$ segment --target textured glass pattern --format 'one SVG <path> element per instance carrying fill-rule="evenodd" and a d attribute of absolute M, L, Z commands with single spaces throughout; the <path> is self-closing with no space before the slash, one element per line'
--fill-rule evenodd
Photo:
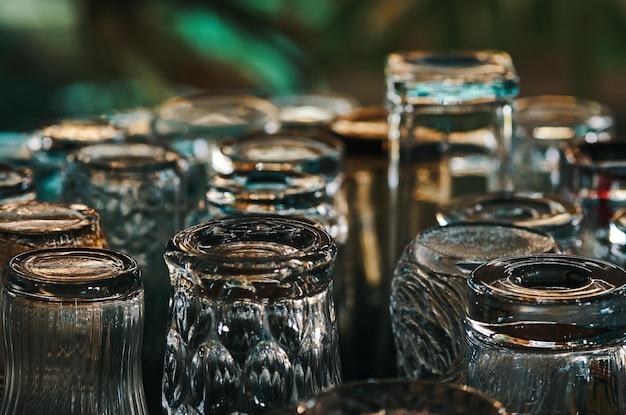
<path fill-rule="evenodd" d="M 0 405 L 0 414 L 23 415 L 75 414 L 80 415 L 147 415 L 141 380 L 139 358 L 143 318 L 143 291 L 137 265 L 130 257 L 117 253 L 95 249 L 61 248 L 33 251 L 18 255 L 12 260 L 2 289 L 0 306 L 3 318 L 4 352 L 6 359 L 6 389 Z"/>
<path fill-rule="evenodd" d="M 491 259 L 514 255 L 555 252 L 558 248 L 554 238 L 546 234 L 522 228 L 490 223 L 451 225 L 431 228 L 420 233 L 406 248 L 396 267 L 391 287 L 390 308 L 392 327 L 396 347 L 398 372 L 402 376 L 421 379 L 463 381 L 465 373 L 465 338 L 464 317 L 467 304 L 466 290 L 467 277 L 476 266 Z"/>
<path fill-rule="evenodd" d="M 163 404 L 169 414 L 227 414 L 236 412 L 256 414 L 291 404 L 339 383 L 341 379 L 336 321 L 332 296 L 332 274 L 336 248 L 327 233 L 310 221 L 282 217 L 250 216 L 211 221 L 188 228 L 175 236 L 167 245 L 166 258 L 174 291 L 170 304 L 170 318 L 163 384 Z"/>

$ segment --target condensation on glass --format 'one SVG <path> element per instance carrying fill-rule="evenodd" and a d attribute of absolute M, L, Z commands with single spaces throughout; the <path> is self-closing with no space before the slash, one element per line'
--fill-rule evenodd
<path fill-rule="evenodd" d="M 361 415 L 378 414 L 401 415 L 507 415 L 508 413 L 501 403 L 482 393 L 472 388 L 456 384 L 402 379 L 385 379 L 375 378 L 367 380 L 360 380 L 346 383 L 319 394 L 313 398 L 299 403 L 292 414 L 313 415 Z"/>
<path fill-rule="evenodd" d="M 13 258 L 3 281 L 0 302 L 4 339 L 3 351 L 6 363 L 6 388 L 0 404 L 0 413 L 8 415 L 47 415 L 51 414 L 100 415 L 148 415 L 142 387 L 139 355 L 142 338 L 143 310 L 143 292 L 140 274 L 136 262 L 124 254 L 99 249 L 81 248 L 58 248 L 25 252 Z"/>
<path fill-rule="evenodd" d="M 336 248 L 329 234 L 312 221 L 281 216 L 248 216 L 214 220 L 190 227 L 176 234 L 167 245 L 165 256 L 173 289 L 163 383 L 163 406 L 168 414 L 193 413 L 200 412 L 216 414 L 245 413 L 256 414 L 293 404 L 341 382 L 341 372 L 332 288 Z"/>
<path fill-rule="evenodd" d="M 565 95 L 539 95 L 522 97 L 515 100 L 514 120 L 515 128 L 512 148 L 513 152 L 512 162 L 513 178 L 516 190 L 555 193 L 560 193 L 563 185 L 561 171 L 564 157 L 563 150 L 564 145 L 587 143 L 591 144 L 610 141 L 615 138 L 615 123 L 613 111 L 606 105 L 596 101 Z"/>
<path fill-rule="evenodd" d="M 31 166 L 37 179 L 36 185 L 37 199 L 44 201 L 61 201 L 64 176 L 69 156 L 79 149 L 86 146 L 105 143 L 118 143 L 124 141 L 126 134 L 126 130 L 113 125 L 105 119 L 81 120 L 67 119 L 47 126 L 35 132 L 27 144 L 32 152 L 32 162 Z"/>
<path fill-rule="evenodd" d="M 553 237 L 545 233 L 515 226 L 495 223 L 463 223 L 437 227 L 433 227 L 419 233 L 407 247 L 397 264 L 391 284 L 390 309 L 392 329 L 395 341 L 398 372 L 400 376 L 419 379 L 460 382 L 465 380 L 465 333 L 464 322 L 465 310 L 468 305 L 466 294 L 467 279 L 473 269 L 487 261 L 504 256 L 558 252 L 559 248 Z"/>
<path fill-rule="evenodd" d="M 441 205 L 436 216 L 439 224 L 484 222 L 505 223 L 533 229 L 547 233 L 553 236 L 559 244 L 562 251 L 568 253 L 577 253 L 581 248 L 582 242 L 579 233 L 583 217 L 583 211 L 579 204 L 568 199 L 554 194 L 544 194 L 536 192 L 503 191 L 455 198 Z"/>
<path fill-rule="evenodd" d="M 624 300 L 626 293 L 626 271 L 610 262 L 580 256 L 556 254 L 545 254 L 510 257 L 493 260 L 475 269 L 468 279 L 468 312 L 467 317 L 468 373 L 467 384 L 501 401 L 511 413 L 545 415 L 626 413 L 626 325 L 626 308 Z"/>
<path fill-rule="evenodd" d="M 168 271 L 163 258 L 164 247 L 171 236 L 183 228 L 186 202 L 185 182 L 187 165 L 182 156 L 175 152 L 159 145 L 138 143 L 123 143 L 119 144 L 103 144 L 85 147 L 76 153 L 68 166 L 63 195 L 67 200 L 85 203 L 100 212 L 102 223 L 110 248 L 130 255 L 138 262 L 144 274 L 145 306 L 146 310 L 143 350 L 143 368 L 144 387 L 151 413 L 160 411 L 160 384 L 165 346 L 167 313 L 170 294 Z"/>
<path fill-rule="evenodd" d="M 510 189 L 510 155 L 513 125 L 512 121 L 513 101 L 519 92 L 518 77 L 509 53 L 493 50 L 461 50 L 457 51 L 417 50 L 392 53 L 387 56 L 385 68 L 386 88 L 386 105 L 388 112 L 389 169 L 388 184 L 391 191 L 390 230 L 395 233 L 390 239 L 392 256 L 396 258 L 416 233 L 436 224 L 435 215 L 438 204 L 463 194 Z"/>
<path fill-rule="evenodd" d="M 33 171 L 28 167 L 11 163 L 4 163 L 0 162 L 0 204 L 4 204 L 34 200 L 36 196 L 35 186 L 36 182 Z"/>

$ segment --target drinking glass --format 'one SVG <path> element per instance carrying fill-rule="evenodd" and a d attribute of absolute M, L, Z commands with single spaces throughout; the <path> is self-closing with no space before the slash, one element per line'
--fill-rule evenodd
<path fill-rule="evenodd" d="M 580 204 L 583 210 L 584 219 L 581 231 L 582 248 L 580 252 L 582 255 L 599 258 L 606 258 L 609 250 L 608 234 L 610 220 L 617 210 L 626 206 L 626 141 L 612 141 L 600 143 L 573 145 L 566 147 L 563 169 L 563 194 Z"/>
<path fill-rule="evenodd" d="M 510 191 L 504 191 L 475 195 L 465 196 L 453 199 L 441 205 L 437 215 L 437 219 L 440 225 L 464 222 L 486 222 L 505 223 L 533 229 L 547 233 L 555 238 L 565 253 L 576 253 L 581 247 L 579 232 L 583 216 L 582 207 L 577 203 L 554 194 L 545 194 L 532 192 Z"/>
<path fill-rule="evenodd" d="M 86 120 L 76 120 L 68 119 L 49 125 L 34 133 L 28 144 L 32 152 L 32 168 L 37 179 L 36 184 L 37 199 L 43 201 L 62 201 L 62 189 L 65 171 L 68 162 L 68 158 L 72 153 L 85 146 L 106 143 L 118 143 L 124 140 L 127 131 L 113 125 L 104 119 Z"/>
<path fill-rule="evenodd" d="M 386 103 L 388 112 L 389 168 L 388 182 L 391 193 L 390 229 L 397 234 L 390 239 L 392 256 L 396 258 L 416 233 L 436 224 L 435 215 L 438 204 L 460 195 L 507 189 L 511 189 L 510 164 L 513 102 L 518 93 L 518 78 L 509 53 L 492 50 L 427 51 L 394 52 L 387 56 L 385 71 L 386 83 Z"/>
<path fill-rule="evenodd" d="M 609 224 L 609 239 L 610 247 L 609 260 L 619 266 L 626 267 L 626 208 L 620 208 L 613 216 Z"/>
<path fill-rule="evenodd" d="M 142 339 L 143 309 L 143 292 L 141 278 L 136 262 L 129 256 L 117 252 L 88 248 L 58 248 L 31 251 L 17 255 L 10 261 L 7 273 L 2 283 L 0 307 L 4 340 L 6 387 L 0 405 L 0 414 L 13 415 L 38 415 L 61 414 L 92 415 L 142 415 L 148 413 L 142 388 L 139 353 Z"/>
<path fill-rule="evenodd" d="M 171 147 L 185 157 L 190 165 L 190 179 L 187 184 L 189 209 L 193 209 L 196 203 L 202 199 L 208 178 L 213 174 L 212 159 L 218 150 L 217 146 L 222 139 L 256 133 L 274 133 L 280 128 L 280 117 L 278 108 L 265 99 L 241 93 L 212 91 L 214 92 L 203 92 L 170 98 L 164 102 L 156 109 L 152 125 L 152 133 L 157 142 Z"/>
<path fill-rule="evenodd" d="M 64 186 L 64 196 L 67 200 L 83 203 L 92 207 L 100 213 L 103 227 L 111 249 L 129 254 L 137 261 L 144 275 L 145 305 L 146 312 L 142 358 L 144 386 L 150 413 L 160 412 L 161 385 L 169 297 L 170 293 L 169 275 L 163 256 L 164 246 L 171 236 L 184 227 L 186 163 L 178 153 L 154 144 L 123 143 L 119 144 L 104 144 L 85 147 L 75 154 L 69 165 Z"/>
<path fill-rule="evenodd" d="M 460 385 L 403 379 L 375 379 L 354 381 L 340 385 L 319 394 L 313 398 L 300 403 L 292 414 L 313 415 L 366 415 L 375 413 L 394 415 L 504 415 L 508 413 L 502 404 L 480 392 L 469 387 Z"/>
<path fill-rule="evenodd" d="M 466 295 L 467 278 L 475 267 L 489 260 L 506 256 L 552 252 L 558 252 L 558 246 L 553 237 L 538 231 L 504 224 L 476 222 L 456 224 L 431 228 L 419 233 L 407 247 L 397 264 L 391 285 L 390 306 L 391 323 L 395 341 L 398 372 L 401 377 L 462 383 L 464 379 L 466 363 L 465 356 L 465 331 L 464 324 L 465 310 L 468 305 Z"/>
<path fill-rule="evenodd" d="M 468 385 L 482 391 L 500 401 L 513 413 L 526 414 L 609 414 L 626 413 L 626 331 L 624 324 L 626 316 L 626 271 L 610 262 L 580 256 L 556 254 L 541 254 L 510 257 L 493 260 L 475 269 L 468 279 L 467 343 L 468 347 Z"/>
<path fill-rule="evenodd" d="M 514 120 L 515 130 L 513 141 L 513 157 L 514 185 L 517 190 L 551 193 L 559 193 L 562 189 L 561 166 L 564 158 L 563 145 L 567 143 L 575 144 L 605 142 L 613 139 L 615 127 L 613 111 L 607 106 L 599 102 L 566 95 L 538 95 L 518 98 L 515 102 Z"/>
<path fill-rule="evenodd" d="M 34 200 L 36 196 L 35 189 L 35 179 L 33 171 L 30 168 L 10 163 L 4 163 L 0 162 L 0 205 L 10 203 L 25 201 Z"/>
<path fill-rule="evenodd" d="M 311 220 L 265 215 L 216 219 L 190 227 L 176 234 L 167 244 L 165 256 L 173 289 L 163 384 L 163 406 L 168 414 L 191 413 L 227 414 L 232 413 L 258 414 L 294 403 L 341 382 L 341 372 L 332 289 L 336 248 L 329 234 Z"/>

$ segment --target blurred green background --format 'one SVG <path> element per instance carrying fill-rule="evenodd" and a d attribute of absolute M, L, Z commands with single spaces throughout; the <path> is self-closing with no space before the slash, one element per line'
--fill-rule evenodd
<path fill-rule="evenodd" d="M 626 57 L 626 0 L 246 0 L 220 1 L 158 0 L 4 0 L 0 2 L 0 130 L 30 130 L 63 117 L 81 117 L 137 107 L 152 107 L 168 97 L 199 89 L 238 90 L 262 96 L 285 91 L 336 91 L 352 95 L 364 104 L 382 104 L 384 89 L 383 65 L 386 53 L 400 49 L 495 48 L 510 52 L 521 79 L 521 95 L 568 94 L 596 100 L 611 106 L 616 113 L 618 133 L 626 130 Z"/>

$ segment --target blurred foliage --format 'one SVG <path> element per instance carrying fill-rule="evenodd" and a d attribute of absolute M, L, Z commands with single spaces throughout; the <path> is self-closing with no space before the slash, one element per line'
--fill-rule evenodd
<path fill-rule="evenodd" d="M 626 91 L 626 2 L 622 0 L 286 0 L 153 0 L 4 0 L 0 6 L 0 130 L 28 130 L 62 117 L 81 117 L 140 106 L 154 106 L 167 97 L 200 89 L 240 90 L 265 96 L 276 92 L 332 89 L 351 94 L 366 104 L 381 103 L 383 91 L 383 65 L 386 53 L 401 49 L 496 48 L 510 52 L 522 79 L 522 93 L 565 93 L 598 100 L 620 107 L 621 91 Z"/>

